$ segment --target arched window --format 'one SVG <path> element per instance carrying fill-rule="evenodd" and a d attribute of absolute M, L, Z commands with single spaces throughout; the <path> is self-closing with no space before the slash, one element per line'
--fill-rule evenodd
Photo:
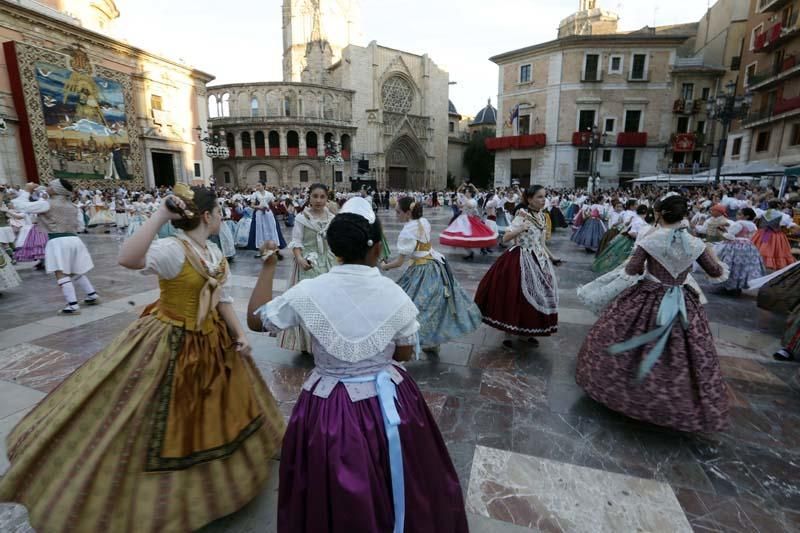
<path fill-rule="evenodd" d="M 241 134 L 241 138 L 243 149 L 243 157 L 252 157 L 252 152 L 251 137 L 249 132 L 244 132 Z"/>
<path fill-rule="evenodd" d="M 383 110 L 398 113 L 408 113 L 412 107 L 414 91 L 409 83 L 403 77 L 395 75 L 389 78 L 384 84 L 382 88 L 382 96 Z"/>
<path fill-rule="evenodd" d="M 259 103 L 258 99 L 254 96 L 253 96 L 250 103 L 251 117 L 255 117 L 259 116 Z"/>
<path fill-rule="evenodd" d="M 257 131 L 255 134 L 255 146 L 256 156 L 261 157 L 266 156 L 265 137 L 264 133 L 261 131 Z"/>
<path fill-rule="evenodd" d="M 230 157 L 235 157 L 236 155 L 235 142 L 235 138 L 233 133 L 229 132 L 225 134 L 225 140 L 228 150 L 229 148 Z"/>
<path fill-rule="evenodd" d="M 318 137 L 316 133 L 312 131 L 308 131 L 306 135 L 306 141 L 307 153 L 308 157 L 314 158 L 318 156 Z"/>
<path fill-rule="evenodd" d="M 291 103 L 291 99 L 288 95 L 284 97 L 283 106 L 284 116 L 288 117 L 292 116 Z"/>
<path fill-rule="evenodd" d="M 220 116 L 225 117 L 230 117 L 230 94 L 226 93 L 222 96 L 221 111 Z"/>
<path fill-rule="evenodd" d="M 341 136 L 341 155 L 343 159 L 348 160 L 350 159 L 351 149 L 351 138 L 349 134 L 345 134 Z"/>
<path fill-rule="evenodd" d="M 219 103 L 215 95 L 210 95 L 208 98 L 208 114 L 209 118 L 219 118 Z"/>
<path fill-rule="evenodd" d="M 270 157 L 280 157 L 280 137 L 278 132 L 273 130 L 269 132 L 268 136 L 268 140 L 269 152 Z"/>
<path fill-rule="evenodd" d="M 299 134 L 295 131 L 292 130 L 287 133 L 287 152 L 289 156 L 293 156 L 295 157 L 299 156 Z"/>

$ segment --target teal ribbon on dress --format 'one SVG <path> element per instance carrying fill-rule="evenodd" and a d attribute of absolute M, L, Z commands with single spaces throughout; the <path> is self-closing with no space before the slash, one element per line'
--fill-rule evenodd
<path fill-rule="evenodd" d="M 403 458 L 399 429 L 401 421 L 395 402 L 397 395 L 397 388 L 388 371 L 384 370 L 372 375 L 360 376 L 341 379 L 342 383 L 362 383 L 375 382 L 377 394 L 382 413 L 388 444 L 389 458 L 395 521 L 393 533 L 404 533 L 405 502 Z"/>
<path fill-rule="evenodd" d="M 688 318 L 682 286 L 672 286 L 664 295 L 660 304 L 656 321 L 656 328 L 644 334 L 614 345 L 608 349 L 610 354 L 617 355 L 645 345 L 652 342 L 657 341 L 653 347 L 647 354 L 640 365 L 637 376 L 637 381 L 642 381 L 649 373 L 662 354 L 674 324 L 679 319 L 683 328 L 688 327 Z"/>

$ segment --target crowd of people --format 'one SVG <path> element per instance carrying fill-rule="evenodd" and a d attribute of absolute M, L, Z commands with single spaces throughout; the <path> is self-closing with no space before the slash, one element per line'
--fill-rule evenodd
<path fill-rule="evenodd" d="M 475 331 L 482 322 L 504 333 L 506 348 L 558 334 L 558 268 L 562 261 L 548 246 L 554 232 L 567 232 L 577 248 L 596 255 L 590 268 L 600 277 L 577 290 L 579 299 L 599 316 L 578 353 L 576 381 L 593 399 L 632 418 L 686 432 L 722 431 L 728 425 L 728 399 L 697 276 L 703 273 L 724 297 L 740 297 L 745 290 L 758 290 L 757 306 L 789 315 L 783 347 L 774 357 L 785 361 L 800 358 L 800 269 L 793 255 L 797 191 L 740 183 L 668 191 L 654 187 L 597 191 L 510 187 L 482 192 L 468 183 L 451 192 L 332 191 L 318 183 L 302 191 L 213 189 L 179 185 L 170 190 L 75 190 L 68 181 L 53 179 L 44 187 L 5 188 L 0 204 L 0 292 L 20 284 L 13 262 L 39 261 L 55 279 L 65 299 L 64 315 L 81 312 L 76 287 L 83 293 L 84 306 L 101 303 L 88 275 L 93 266 L 81 232 L 116 232 L 123 239 L 118 264 L 157 277 L 161 296 L 114 341 L 71 375 L 24 418 L 9 436 L 10 469 L 0 481 L 0 500 L 25 504 L 32 524 L 38 531 L 101 530 L 182 531 L 196 529 L 243 506 L 257 494 L 269 474 L 268 461 L 280 447 L 278 531 L 467 532 L 462 488 L 441 435 L 421 392 L 402 364 Z M 279 346 L 312 356 L 314 364 L 286 425 L 253 360 L 249 340 L 232 307 L 230 264 L 238 254 L 263 263 L 248 302 L 247 327 L 278 337 Z M 462 288 L 438 246 L 467 250 L 464 261 L 474 261 L 474 250 L 495 258 L 473 297 Z M 272 293 L 277 260 L 293 261 L 290 288 L 278 297 Z M 437 238 L 424 210 L 453 209 L 450 224 Z M 380 219 L 386 215 L 403 223 L 396 243 L 387 243 Z M 397 283 L 381 273 L 406 266 Z"/>

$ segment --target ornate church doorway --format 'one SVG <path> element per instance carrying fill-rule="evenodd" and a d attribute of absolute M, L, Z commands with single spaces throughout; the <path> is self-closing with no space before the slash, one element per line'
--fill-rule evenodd
<path fill-rule="evenodd" d="M 415 190 L 425 187 L 425 157 L 424 152 L 417 142 L 406 134 L 394 140 L 387 152 L 386 162 L 387 170 L 387 184 L 390 189 Z"/>

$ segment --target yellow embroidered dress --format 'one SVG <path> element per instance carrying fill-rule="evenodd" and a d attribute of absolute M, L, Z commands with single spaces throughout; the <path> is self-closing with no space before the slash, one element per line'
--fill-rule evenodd
<path fill-rule="evenodd" d="M 172 238 L 157 242 L 169 247 L 170 256 L 184 255 L 178 274 L 169 279 L 159 276 L 161 297 L 107 347 L 84 364 L 44 399 L 16 427 L 7 439 L 10 468 L 0 482 L 0 501 L 21 503 L 28 508 L 31 525 L 40 533 L 73 531 L 80 532 L 180 532 L 193 530 L 241 508 L 259 492 L 268 474 L 268 462 L 281 442 L 285 425 L 274 400 L 252 359 L 236 353 L 227 327 L 216 308 L 228 273 L 227 263 L 214 245 L 208 244 L 221 259 L 213 270 L 185 240 Z"/>

